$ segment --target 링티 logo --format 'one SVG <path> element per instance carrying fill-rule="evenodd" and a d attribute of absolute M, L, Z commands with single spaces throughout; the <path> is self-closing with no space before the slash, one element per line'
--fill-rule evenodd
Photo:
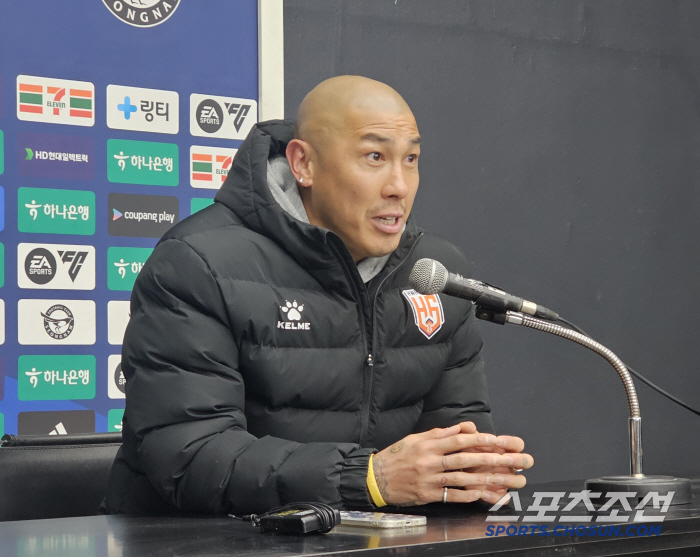
<path fill-rule="evenodd" d="M 103 0 L 104 4 L 108 8 L 110 12 L 123 22 L 133 26 L 143 28 L 156 26 L 164 22 L 172 15 L 179 5 L 179 0 Z"/>
<path fill-rule="evenodd" d="M 280 320 L 277 323 L 277 329 L 296 330 L 310 330 L 311 324 L 308 322 L 300 322 L 302 318 L 302 313 L 304 310 L 304 305 L 299 303 L 295 300 L 291 302 L 285 299 L 285 304 L 279 306 L 285 319 L 284 321 Z"/>

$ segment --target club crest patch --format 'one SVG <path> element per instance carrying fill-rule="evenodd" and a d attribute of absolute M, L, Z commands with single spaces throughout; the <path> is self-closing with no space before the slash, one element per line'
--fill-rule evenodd
<path fill-rule="evenodd" d="M 416 325 L 426 338 L 430 339 L 439 331 L 444 322 L 444 313 L 440 298 L 437 294 L 427 295 L 422 295 L 414 290 L 404 290 L 402 293 L 409 303 L 412 309 Z"/>

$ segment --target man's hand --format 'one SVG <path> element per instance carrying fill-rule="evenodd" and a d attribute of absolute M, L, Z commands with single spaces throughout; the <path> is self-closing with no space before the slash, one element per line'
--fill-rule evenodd
<path fill-rule="evenodd" d="M 471 502 L 481 499 L 495 503 L 510 488 L 522 488 L 525 484 L 525 478 L 516 474 L 513 469 L 529 469 L 535 461 L 531 456 L 520 452 L 525 446 L 520 438 L 478 433 L 473 423 L 466 422 L 448 428 L 431 430 L 423 433 L 410 435 L 373 456 L 373 470 L 382 498 L 389 504 L 400 506 L 419 505 L 443 500 L 444 488 L 447 487 L 447 502 Z"/>

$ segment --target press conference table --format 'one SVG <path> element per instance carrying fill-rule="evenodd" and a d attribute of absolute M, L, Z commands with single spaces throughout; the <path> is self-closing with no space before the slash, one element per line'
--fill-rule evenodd
<path fill-rule="evenodd" d="M 693 482 L 693 504 L 670 508 L 661 527 L 661 535 L 645 537 L 597 537 L 570 535 L 486 536 L 488 525 L 498 526 L 498 522 L 485 522 L 487 507 L 447 505 L 431 505 L 420 509 L 428 518 L 427 526 L 406 530 L 385 530 L 339 526 L 327 534 L 302 537 L 262 534 L 252 525 L 224 517 L 162 518 L 141 518 L 117 516 L 98 516 L 10 522 L 0 523 L 0 557 L 50 556 L 55 557 L 207 557 L 235 555 L 288 556 L 332 555 L 337 556 L 435 556 L 488 555 L 530 557 L 566 556 L 573 557 L 642 554 L 646 556 L 687 557 L 700 555 L 700 479 Z M 523 509 L 530 505 L 533 491 L 581 491 L 583 482 L 561 482 L 529 487 L 520 493 Z M 550 532 L 556 524 L 549 523 Z"/>

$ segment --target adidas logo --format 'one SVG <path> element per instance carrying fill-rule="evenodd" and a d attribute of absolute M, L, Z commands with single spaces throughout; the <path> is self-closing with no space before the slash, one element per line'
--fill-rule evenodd
<path fill-rule="evenodd" d="M 68 433 L 64 426 L 62 422 L 59 422 L 55 427 L 49 434 L 50 435 L 67 435 Z"/>

